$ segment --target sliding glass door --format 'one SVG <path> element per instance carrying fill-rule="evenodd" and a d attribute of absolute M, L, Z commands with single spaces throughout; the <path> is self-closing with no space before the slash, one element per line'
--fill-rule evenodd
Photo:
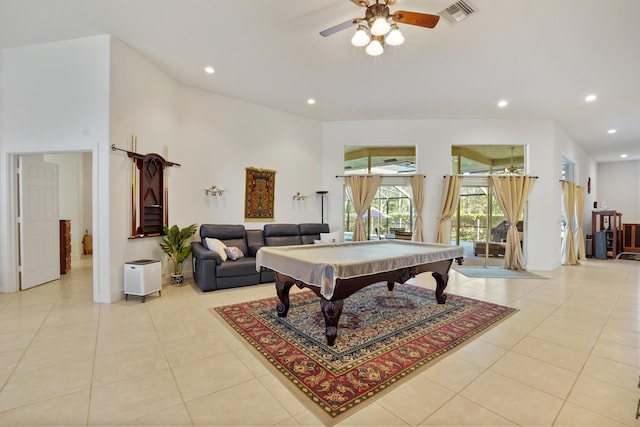
<path fill-rule="evenodd" d="M 503 266 L 504 248 L 506 239 L 506 227 L 503 223 L 504 217 L 501 211 L 488 183 L 475 182 L 463 184 L 456 213 L 452 219 L 452 243 L 464 247 L 466 252 L 465 265 Z"/>
<path fill-rule="evenodd" d="M 525 157 L 525 147 L 521 145 L 468 145 L 464 146 L 452 146 L 452 172 L 464 177 L 457 211 L 451 222 L 452 243 L 465 247 L 465 265 L 503 266 L 506 245 L 507 223 L 489 184 L 489 175 L 516 175 L 524 173 Z M 521 221 L 518 225 L 519 232 L 524 228 Z"/>

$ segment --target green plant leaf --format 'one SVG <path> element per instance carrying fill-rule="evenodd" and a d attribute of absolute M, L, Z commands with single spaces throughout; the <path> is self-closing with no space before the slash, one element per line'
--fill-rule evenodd
<path fill-rule="evenodd" d="M 164 226 L 163 231 L 165 235 L 160 243 L 160 246 L 163 252 L 168 255 L 173 265 L 174 274 L 182 274 L 183 266 L 185 261 L 191 253 L 191 246 L 189 240 L 195 233 L 197 229 L 197 224 L 192 224 L 182 229 L 175 225 L 170 227 Z"/>

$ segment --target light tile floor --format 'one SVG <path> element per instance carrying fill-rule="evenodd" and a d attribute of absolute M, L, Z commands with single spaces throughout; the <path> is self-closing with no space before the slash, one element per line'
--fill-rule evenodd
<path fill-rule="evenodd" d="M 323 424 L 303 402 L 307 398 L 296 396 L 208 309 L 212 307 L 276 295 L 272 284 L 206 293 L 200 292 L 190 283 L 180 287 L 164 286 L 161 297 L 151 294 L 143 305 L 136 296 L 113 304 L 93 304 L 90 261 L 75 263 L 70 273 L 61 279 L 20 293 L 0 294 L 0 425 L 154 425 L 187 426 L 224 425 L 228 426 L 261 425 L 295 426 Z M 519 308 L 515 315 L 338 423 L 345 426 L 469 425 L 504 426 L 593 425 L 640 426 L 634 416 L 640 393 L 640 262 L 617 260 L 589 260 L 578 266 L 561 267 L 551 272 L 537 272 L 549 279 L 470 279 L 453 271 L 446 291 Z M 410 281 L 421 286 L 434 287 L 433 279 L 427 273 Z"/>

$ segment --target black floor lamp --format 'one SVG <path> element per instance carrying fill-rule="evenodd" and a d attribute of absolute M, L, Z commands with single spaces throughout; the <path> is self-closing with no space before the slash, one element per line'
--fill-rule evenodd
<path fill-rule="evenodd" d="M 321 222 L 324 223 L 324 196 L 329 192 L 327 191 L 324 190 L 320 191 L 315 192 L 321 196 Z"/>

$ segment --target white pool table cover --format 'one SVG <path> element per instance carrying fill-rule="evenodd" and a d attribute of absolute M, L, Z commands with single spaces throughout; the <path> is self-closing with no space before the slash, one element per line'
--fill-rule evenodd
<path fill-rule="evenodd" d="M 350 242 L 325 244 L 265 247 L 261 248 L 257 254 L 256 268 L 266 267 L 307 284 L 321 287 L 321 294 L 329 300 L 333 295 L 336 279 L 352 278 L 445 260 L 464 257 L 464 248 L 460 246 L 452 246 L 441 244 L 391 240 Z"/>

